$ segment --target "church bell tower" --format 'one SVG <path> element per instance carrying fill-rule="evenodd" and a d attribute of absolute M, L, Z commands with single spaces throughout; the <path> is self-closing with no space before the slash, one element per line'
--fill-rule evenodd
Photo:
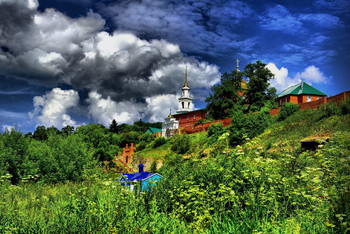
<path fill-rule="evenodd" d="M 182 92 L 181 96 L 178 100 L 179 104 L 178 103 L 178 108 L 177 113 L 183 113 L 188 112 L 193 110 L 193 106 L 192 99 L 190 93 L 190 89 L 188 85 L 187 70 L 187 66 L 186 68 L 185 75 L 184 84 L 182 88 Z"/>

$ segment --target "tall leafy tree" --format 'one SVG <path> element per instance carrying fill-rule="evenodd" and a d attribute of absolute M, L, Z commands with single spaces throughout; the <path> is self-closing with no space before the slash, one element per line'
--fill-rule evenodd
<path fill-rule="evenodd" d="M 69 125 L 68 125 L 64 127 L 63 127 L 61 131 L 61 133 L 65 136 L 67 136 L 73 133 L 74 131 L 74 127 Z"/>
<path fill-rule="evenodd" d="M 32 137 L 37 140 L 41 140 L 41 141 L 49 139 L 48 138 L 48 134 L 47 130 L 45 126 L 37 126 L 36 130 L 34 132 Z"/>
<path fill-rule="evenodd" d="M 211 88 L 212 94 L 206 99 L 208 112 L 209 112 L 208 117 L 215 119 L 223 119 L 231 116 L 237 109 L 241 109 L 243 104 L 242 91 L 243 93 L 242 84 L 242 73 L 238 69 L 230 73 L 224 73 L 221 77 L 221 83 L 216 85 Z"/>
<path fill-rule="evenodd" d="M 271 87 L 269 82 L 274 76 L 268 68 L 266 68 L 266 64 L 256 60 L 256 63 L 252 63 L 247 65 L 244 69 L 244 76 L 249 80 L 247 90 L 245 93 L 246 98 L 245 99 L 248 107 L 250 111 L 255 111 L 259 110 L 268 103 L 274 102 L 274 100 L 276 97 L 276 89 Z"/>

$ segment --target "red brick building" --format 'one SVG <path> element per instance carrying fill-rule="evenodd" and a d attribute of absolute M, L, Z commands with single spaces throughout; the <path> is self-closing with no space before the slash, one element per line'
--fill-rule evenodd
<path fill-rule="evenodd" d="M 200 110 L 196 110 L 183 113 L 174 114 L 173 117 L 179 122 L 179 126 L 180 128 L 192 126 L 196 123 L 201 119 L 204 119 L 207 112 L 207 110 L 205 109 L 198 109 Z"/>
<path fill-rule="evenodd" d="M 132 156 L 134 153 L 136 149 L 136 146 L 135 148 L 134 143 L 131 143 L 130 148 L 128 144 L 126 144 L 126 146 L 127 147 L 123 148 L 123 151 L 121 161 L 122 162 L 127 164 L 128 163 L 132 163 Z"/>
<path fill-rule="evenodd" d="M 280 94 L 279 94 L 277 99 L 276 100 L 280 106 L 284 103 L 288 102 L 298 104 L 316 101 L 325 98 L 327 95 L 308 84 L 304 82 L 301 82 L 301 83 L 290 87 L 285 90 Z"/>

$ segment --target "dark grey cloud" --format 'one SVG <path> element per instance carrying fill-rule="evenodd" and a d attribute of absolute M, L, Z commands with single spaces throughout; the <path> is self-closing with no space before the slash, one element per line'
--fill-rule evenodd
<path fill-rule="evenodd" d="M 184 76 L 181 64 L 188 63 L 198 68 L 202 65 L 194 59 L 185 57 L 181 52 L 178 46 L 163 40 L 142 40 L 129 32 L 117 31 L 111 34 L 103 31 L 105 21 L 98 14 L 90 12 L 84 17 L 73 19 L 53 9 L 47 9 L 43 12 L 36 11 L 37 3 L 31 8 L 29 3 L 6 2 L 0 4 L 0 9 L 4 11 L 10 8 L 13 14 L 7 15 L 8 19 L 0 24 L 4 31 L 0 46 L 8 48 L 0 51 L 0 73 L 17 77 L 38 85 L 45 85 L 49 87 L 54 87 L 61 83 L 71 84 L 74 89 L 82 89 L 95 90 L 105 96 L 109 96 L 115 100 L 124 100 L 134 97 L 142 99 L 146 96 L 170 93 L 175 93 L 178 85 Z M 178 66 L 175 72 L 161 79 L 166 79 L 166 83 L 157 82 L 150 80 L 154 73 L 170 65 Z M 217 69 L 210 73 L 204 74 L 196 84 L 200 87 L 208 87 L 208 79 L 217 80 L 218 73 Z M 8 25 L 18 17 L 22 12 L 26 12 L 25 23 L 16 23 L 19 25 Z M 18 29 L 6 30 L 11 27 Z"/>
<path fill-rule="evenodd" d="M 278 31 L 289 34 L 301 33 L 304 30 L 302 22 L 295 16 L 290 13 L 287 8 L 281 5 L 276 5 L 276 6 L 269 8 L 264 15 L 260 17 L 260 21 L 261 27 L 267 30 Z"/>
<path fill-rule="evenodd" d="M 59 127 L 69 124 L 77 124 L 70 114 L 72 109 L 81 109 L 81 103 L 85 103 L 86 110 L 94 121 L 106 124 L 114 117 L 122 121 L 130 122 L 143 118 L 159 119 L 160 113 L 151 113 L 146 111 L 148 106 L 155 110 L 164 111 L 155 106 L 163 98 L 173 97 L 176 103 L 175 94 L 179 91 L 184 78 L 185 67 L 188 66 L 190 83 L 193 88 L 208 88 L 219 81 L 218 67 L 186 56 L 181 51 L 178 45 L 169 42 L 165 40 L 144 40 L 127 31 L 115 31 L 111 33 L 104 31 L 105 22 L 100 15 L 90 11 L 85 17 L 71 18 L 53 9 L 47 9 L 42 12 L 37 10 L 38 2 L 34 0 L 29 0 L 23 3 L 5 1 L 0 1 L 0 11 L 10 8 L 13 12 L 8 21 L 0 22 L 1 27 L 4 31 L 0 47 L 0 74 L 9 78 L 25 81 L 29 84 L 49 87 L 53 89 L 45 94 L 34 97 L 34 110 L 30 113 L 31 119 L 48 126 L 52 124 Z M 22 12 L 27 12 L 26 23 L 8 26 L 9 22 L 15 19 Z M 87 100 L 80 100 L 79 89 L 88 94 Z M 54 88 L 63 83 L 68 84 L 71 90 Z M 134 106 L 131 116 L 125 116 L 129 106 Z M 115 107 L 110 111 L 107 106 L 101 107 L 105 102 Z M 103 112 L 96 114 L 94 107 Z M 161 106 L 174 106 L 171 102 Z M 9 26 L 17 29 L 8 30 Z M 65 100 L 62 104 L 59 100 Z M 10 93 L 4 91 L 5 95 Z M 66 98 L 70 94 L 71 98 Z"/>
<path fill-rule="evenodd" d="M 348 13 L 350 10 L 350 1 L 346 0 L 315 0 L 314 4 L 313 4 L 316 8 L 324 10 L 331 11 L 337 14 L 342 13 Z"/>
<path fill-rule="evenodd" d="M 146 0 L 138 1 L 134 0 L 132 1 L 120 1 L 107 4 L 101 4 L 100 9 L 103 14 L 111 18 L 114 24 L 118 29 L 131 31 L 142 37 L 149 38 L 162 38 L 180 45 L 181 49 L 189 53 L 202 54 L 205 50 L 207 55 L 220 57 L 226 56 L 234 50 L 240 49 L 238 42 L 244 40 L 237 32 L 241 26 L 239 23 L 242 19 L 249 18 L 252 13 L 251 8 L 246 4 L 240 1 L 191 1 L 193 0 L 173 1 Z"/>

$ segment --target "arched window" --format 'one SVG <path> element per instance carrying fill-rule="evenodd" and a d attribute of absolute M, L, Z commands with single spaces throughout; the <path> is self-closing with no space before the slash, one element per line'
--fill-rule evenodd
<path fill-rule="evenodd" d="M 184 108 L 184 102 L 182 102 L 182 108 Z"/>

